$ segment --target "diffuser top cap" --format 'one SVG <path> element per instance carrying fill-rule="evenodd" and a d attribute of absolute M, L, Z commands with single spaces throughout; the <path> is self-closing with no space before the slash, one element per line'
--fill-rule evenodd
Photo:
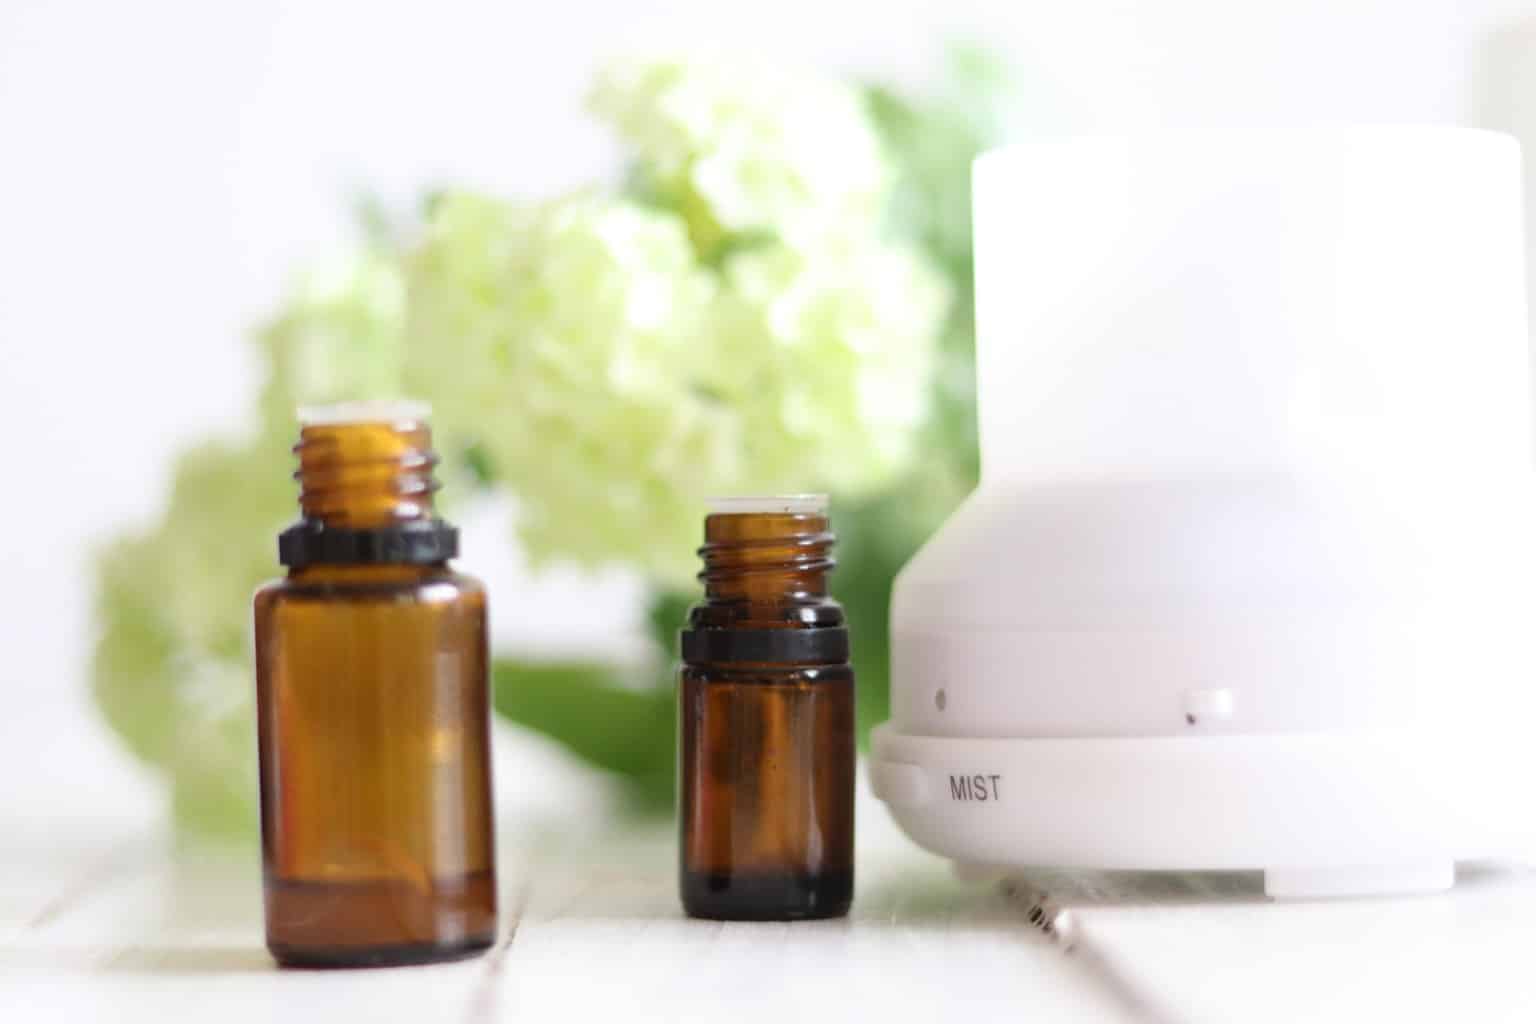
<path fill-rule="evenodd" d="M 1068 139 L 1012 146 L 982 155 L 974 169 L 978 365 L 984 480 L 1140 477 L 1324 466 L 1442 472 L 1507 472 L 1530 464 L 1529 363 L 1525 307 L 1519 151 L 1509 137 L 1467 129 L 1382 127 L 1185 136 Z"/>

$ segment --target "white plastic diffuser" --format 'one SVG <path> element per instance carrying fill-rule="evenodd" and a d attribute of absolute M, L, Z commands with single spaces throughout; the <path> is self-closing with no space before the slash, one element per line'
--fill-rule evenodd
<path fill-rule="evenodd" d="M 893 600 L 892 720 L 875 732 L 874 787 L 911 837 L 967 868 L 1262 869 L 1275 897 L 1422 890 L 1450 886 L 1456 859 L 1523 856 L 1536 818 L 1530 734 L 1536 726 L 1536 523 L 1518 146 L 1502 135 L 1447 128 L 1375 128 L 1024 144 L 983 155 L 974 173 L 982 484 L 899 576 Z"/>

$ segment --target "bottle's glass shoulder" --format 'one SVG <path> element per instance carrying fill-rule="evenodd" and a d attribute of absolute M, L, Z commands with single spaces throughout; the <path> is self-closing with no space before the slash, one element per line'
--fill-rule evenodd
<path fill-rule="evenodd" d="M 457 604 L 483 607 L 486 599 L 486 586 L 477 578 L 444 565 L 422 566 L 390 565 L 316 565 L 267 582 L 258 588 L 252 601 L 259 615 L 286 604 L 331 601 L 351 603 L 403 603 L 429 605 Z"/>

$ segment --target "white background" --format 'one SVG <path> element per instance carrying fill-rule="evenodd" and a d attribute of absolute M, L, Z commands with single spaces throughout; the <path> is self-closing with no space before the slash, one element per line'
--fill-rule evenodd
<path fill-rule="evenodd" d="M 0 632 L 0 683 L 8 705 L 33 714 L 10 718 L 6 741 L 33 746 L 44 777 L 65 758 L 97 757 L 104 772 L 124 764 L 89 717 L 83 679 L 90 634 L 88 570 L 92 547 L 111 532 L 155 517 L 178 446 L 213 431 L 240 431 L 259 371 L 242 334 L 276 299 L 293 268 L 349 238 L 348 196 L 363 187 L 405 204 L 427 186 L 458 181 L 526 195 L 560 190 L 615 170 L 614 149 L 579 109 L 593 66 L 606 54 L 659 47 L 749 49 L 826 69 L 918 84 L 936 68 L 945 37 L 983 39 L 1013 54 L 1027 92 L 1022 132 L 1075 132 L 1297 120 L 1451 122 L 1515 128 L 1536 149 L 1536 2 L 1479 0 L 1248 3 L 1192 0 L 981 3 L 817 2 L 653 4 L 592 2 L 398 5 L 379 3 L 0 0 Z M 476 566 L 497 585 L 500 634 L 535 645 L 582 643 L 578 579 L 556 579 L 553 603 L 534 599 L 511 554 L 482 551 Z M 596 614 L 629 615 L 625 581 L 604 582 Z"/>

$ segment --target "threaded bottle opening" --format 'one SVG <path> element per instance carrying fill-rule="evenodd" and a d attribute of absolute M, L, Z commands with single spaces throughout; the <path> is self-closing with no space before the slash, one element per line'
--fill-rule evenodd
<path fill-rule="evenodd" d="M 295 475 L 301 490 L 299 501 L 304 520 L 335 528 L 368 529 L 433 517 L 433 495 L 439 486 L 432 473 L 439 459 L 431 447 L 431 431 L 425 420 L 426 407 L 420 403 L 348 403 L 300 410 L 301 437 L 294 449 L 300 463 Z"/>
<path fill-rule="evenodd" d="M 825 495 L 798 495 L 785 497 L 716 499 L 705 521 L 705 544 L 698 550 L 705 566 L 698 576 L 705 585 L 707 599 L 740 599 L 764 603 L 826 594 L 826 575 L 836 564 L 830 553 L 836 538 L 830 529 Z"/>

